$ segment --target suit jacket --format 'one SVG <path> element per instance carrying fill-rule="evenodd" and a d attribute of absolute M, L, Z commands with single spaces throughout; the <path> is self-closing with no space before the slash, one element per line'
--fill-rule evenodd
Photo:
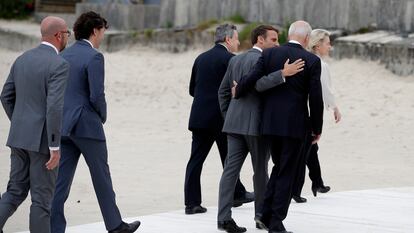
<path fill-rule="evenodd" d="M 212 131 L 221 131 L 223 124 L 223 118 L 220 110 L 218 98 L 218 90 L 227 68 L 230 58 L 234 56 L 232 53 L 228 52 L 224 45 L 216 44 L 213 48 L 203 53 L 197 57 L 193 65 L 189 89 L 190 95 L 194 97 L 191 109 L 189 123 L 189 130 L 202 129 Z"/>
<path fill-rule="evenodd" d="M 105 136 L 103 126 L 107 117 L 107 109 L 104 90 L 104 58 L 102 54 L 96 50 L 86 41 L 78 40 L 70 47 L 65 50 L 62 55 L 70 64 L 69 77 L 65 94 L 65 101 L 63 111 L 63 121 L 62 136 L 71 136 L 101 140 L 105 140 Z"/>
<path fill-rule="evenodd" d="M 52 47 L 42 44 L 37 47 L 28 51 L 16 59 L 12 67 L 1 94 L 1 101 L 4 109 L 8 117 L 11 121 L 11 125 L 7 142 L 7 146 L 48 154 L 49 152 L 49 147 L 60 147 L 60 142 L 61 128 L 64 93 L 68 73 L 69 65 L 64 59 L 60 57 Z"/>
<path fill-rule="evenodd" d="M 231 58 L 230 62 L 223 80 L 220 86 L 219 93 L 219 97 L 220 107 L 224 120 L 223 132 L 231 133 L 254 136 L 259 136 L 263 108 L 260 93 L 254 89 L 250 90 L 243 98 L 233 99 L 231 95 L 231 87 L 233 87 L 233 80 L 239 82 L 243 75 L 247 75 L 262 54 L 259 50 L 253 48 L 244 53 Z M 277 71 L 263 77 L 257 81 L 257 86 L 262 91 L 284 83 L 284 80 L 281 74 L 281 71 Z"/>
<path fill-rule="evenodd" d="M 286 80 L 286 84 L 278 86 L 268 90 L 264 94 L 264 108 L 262 129 L 263 135 L 271 135 L 304 139 L 307 130 L 311 129 L 314 134 L 321 134 L 323 121 L 323 103 L 320 78 L 321 70 L 321 61 L 317 56 L 303 49 L 301 45 L 292 43 L 288 43 L 277 48 L 268 49 L 264 51 L 262 56 L 248 75 L 244 77 L 237 87 L 237 96 L 241 96 L 254 86 L 257 80 L 261 77 L 277 70 L 282 69 L 287 59 L 294 61 L 301 58 L 305 61 L 305 66 L 303 71 Z"/>

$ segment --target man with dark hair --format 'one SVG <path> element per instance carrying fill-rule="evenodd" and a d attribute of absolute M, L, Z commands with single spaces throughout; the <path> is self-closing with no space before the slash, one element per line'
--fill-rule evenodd
<path fill-rule="evenodd" d="M 219 87 L 227 68 L 228 62 L 233 55 L 232 53 L 237 51 L 239 44 L 237 29 L 234 25 L 226 24 L 217 27 L 215 34 L 215 46 L 197 57 L 193 65 L 189 89 L 190 96 L 194 97 L 191 110 L 189 122 L 189 130 L 192 131 L 192 146 L 190 159 L 187 165 L 185 180 L 185 214 L 192 214 L 203 213 L 208 210 L 201 206 L 201 191 L 200 178 L 203 164 L 214 142 L 216 142 L 220 155 L 223 166 L 227 153 L 227 139 L 225 134 L 221 132 L 223 121 L 220 111 L 217 94 Z M 234 196 L 235 202 L 239 206 L 244 203 L 254 201 L 254 195 L 246 190 L 238 179 Z"/>
<path fill-rule="evenodd" d="M 66 223 L 64 212 L 64 203 L 68 197 L 79 158 L 82 154 L 89 168 L 98 202 L 103 216 L 106 228 L 111 233 L 131 233 L 136 231 L 140 224 L 139 220 L 129 224 L 123 222 L 117 206 L 108 164 L 108 158 L 106 142 L 103 126 L 106 120 L 107 114 L 104 87 L 104 59 L 103 54 L 97 51 L 104 37 L 104 33 L 107 28 L 107 21 L 95 12 L 88 12 L 81 15 L 75 23 L 74 28 L 76 42 L 61 55 L 70 63 L 69 77 L 65 94 L 65 99 L 63 111 L 63 122 L 61 143 L 62 147 L 62 159 L 59 169 L 55 194 L 52 205 L 51 225 L 52 233 L 65 233 Z"/>
<path fill-rule="evenodd" d="M 30 233 L 50 233 L 50 206 L 53 196 L 60 157 L 60 142 L 62 113 L 64 93 L 69 71 L 69 64 L 57 54 L 64 49 L 67 43 L 70 33 L 64 19 L 49 16 L 42 20 L 40 28 L 42 39 L 41 45 L 20 55 L 14 63 L 1 93 L 0 98 L 6 113 L 11 123 L 7 144 L 11 149 L 11 166 L 10 177 L 6 191 L 0 200 L 0 230 L 1 232 L 6 222 L 26 198 L 30 189 L 32 204 L 30 208 Z"/>
<path fill-rule="evenodd" d="M 254 174 L 253 178 L 255 197 L 255 215 L 259 215 L 260 206 L 263 200 L 267 182 L 269 178 L 267 170 L 269 157 L 267 146 L 264 140 L 260 135 L 260 129 L 262 106 L 259 91 L 261 92 L 285 83 L 285 77 L 295 74 L 301 70 L 303 63 L 299 60 L 292 64 L 286 63 L 283 69 L 271 73 L 261 78 L 256 85 L 256 90 L 251 90 L 245 97 L 238 99 L 232 99 L 231 89 L 234 81 L 238 82 L 242 76 L 247 74 L 260 57 L 263 50 L 274 47 L 279 45 L 278 40 L 278 30 L 269 25 L 260 25 L 253 30 L 251 34 L 251 39 L 253 48 L 242 54 L 233 57 L 230 61 L 225 75 L 219 89 L 219 101 L 222 114 L 225 119 L 223 128 L 223 132 L 227 132 L 228 144 L 228 153 L 220 183 L 218 209 L 218 229 L 232 233 L 245 232 L 246 228 L 237 226 L 231 215 L 232 199 L 235 185 L 246 156 L 250 151 Z"/>

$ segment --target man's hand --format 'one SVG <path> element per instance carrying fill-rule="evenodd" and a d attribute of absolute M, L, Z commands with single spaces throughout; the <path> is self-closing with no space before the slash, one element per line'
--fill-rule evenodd
<path fill-rule="evenodd" d="M 50 160 L 45 164 L 47 169 L 49 170 L 53 170 L 55 168 L 59 165 L 60 157 L 60 150 L 50 150 Z"/>
<path fill-rule="evenodd" d="M 288 58 L 284 65 L 282 72 L 283 77 L 286 77 L 294 75 L 299 72 L 302 71 L 303 71 L 303 66 L 304 68 L 305 62 L 301 59 L 299 59 L 294 62 L 290 64 L 289 63 L 290 60 Z"/>
<path fill-rule="evenodd" d="M 234 79 L 233 82 L 233 87 L 231 88 L 232 98 L 235 98 L 236 94 L 236 88 L 238 84 Z"/>
<path fill-rule="evenodd" d="M 341 120 L 342 116 L 338 108 L 336 106 L 334 109 L 334 113 L 335 123 L 337 123 Z"/>
<path fill-rule="evenodd" d="M 316 144 L 320 139 L 321 138 L 321 134 L 317 135 L 312 134 L 313 138 L 312 144 Z"/>

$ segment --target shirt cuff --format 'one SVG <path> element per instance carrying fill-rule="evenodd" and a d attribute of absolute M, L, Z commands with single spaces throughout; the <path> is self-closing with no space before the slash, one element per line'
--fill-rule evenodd
<path fill-rule="evenodd" d="M 286 81 L 286 80 L 282 73 L 281 72 L 281 77 L 282 77 L 284 84 Z"/>
<path fill-rule="evenodd" d="M 52 151 L 57 151 L 61 148 L 59 147 L 49 147 L 49 150 Z"/>

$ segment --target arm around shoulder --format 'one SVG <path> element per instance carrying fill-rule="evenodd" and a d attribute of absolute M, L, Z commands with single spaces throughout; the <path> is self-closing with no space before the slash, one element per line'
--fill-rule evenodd
<path fill-rule="evenodd" d="M 255 89 L 259 92 L 263 92 L 279 85 L 286 82 L 282 74 L 281 70 L 278 70 L 262 77 L 256 82 Z"/>

